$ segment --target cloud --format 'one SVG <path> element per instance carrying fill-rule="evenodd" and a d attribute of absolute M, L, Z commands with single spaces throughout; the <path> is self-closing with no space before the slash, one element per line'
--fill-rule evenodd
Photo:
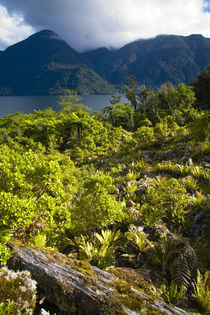
<path fill-rule="evenodd" d="M 33 33 L 34 29 L 30 26 L 24 24 L 24 18 L 20 15 L 12 14 L 14 15 L 9 15 L 5 7 L 4 7 L 0 5 L 0 49 L 3 49 L 2 50 L 7 47 L 7 46 L 19 41 Z"/>
<path fill-rule="evenodd" d="M 107 46 L 119 47 L 131 41 L 141 38 L 147 38 L 155 36 L 159 34 L 170 34 L 189 35 L 193 33 L 200 33 L 207 37 L 210 35 L 210 14 L 207 9 L 209 4 L 209 0 L 170 0 L 91 0 L 43 0 L 0 0 L 0 4 L 4 5 L 12 16 L 20 16 L 24 17 L 25 28 L 28 24 L 36 30 L 45 29 L 51 29 L 57 33 L 73 47 L 80 51 L 86 49 Z M 17 30 L 17 34 L 22 34 Z"/>

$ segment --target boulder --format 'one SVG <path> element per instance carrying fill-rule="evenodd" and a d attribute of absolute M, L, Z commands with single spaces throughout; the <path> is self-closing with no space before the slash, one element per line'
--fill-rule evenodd
<path fill-rule="evenodd" d="M 185 315 L 189 313 L 165 303 L 158 294 L 152 291 L 149 284 L 141 275 L 140 271 L 129 268 L 109 268 L 108 271 L 103 271 L 91 265 L 87 262 L 77 260 L 66 256 L 52 249 L 43 249 L 36 247 L 24 247 L 14 244 L 9 244 L 13 251 L 13 256 L 9 263 L 9 267 L 15 270 L 28 270 L 36 281 L 38 285 L 38 292 L 42 293 L 48 303 L 55 306 L 58 314 L 81 314 L 86 315 L 115 314 L 155 314 L 159 315 L 164 314 L 176 314 Z"/>
<path fill-rule="evenodd" d="M 36 302 L 36 282 L 31 279 L 31 275 L 28 271 L 16 272 L 10 270 L 6 267 L 2 267 L 0 270 L 0 314 L 19 314 L 32 315 L 35 308 Z"/>

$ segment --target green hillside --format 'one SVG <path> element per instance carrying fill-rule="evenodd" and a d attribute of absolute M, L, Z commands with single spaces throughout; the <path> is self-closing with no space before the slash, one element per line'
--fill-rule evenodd
<path fill-rule="evenodd" d="M 106 310 L 100 308 L 94 314 L 120 314 L 117 310 L 120 305 L 124 305 L 125 313 L 162 314 L 160 300 L 177 307 L 178 314 L 209 314 L 209 266 L 210 262 L 209 241 L 209 229 L 210 215 L 208 203 L 209 193 L 209 145 L 208 122 L 209 111 L 205 109 L 201 110 L 192 87 L 181 84 L 176 88 L 169 83 L 155 92 L 146 87 L 142 88 L 138 87 L 135 81 L 131 80 L 131 85 L 127 86 L 125 92 L 130 102 L 121 104 L 120 97 L 114 96 L 101 115 L 95 112 L 87 113 L 84 106 L 76 104 L 77 94 L 72 91 L 67 92 L 62 102 L 62 110 L 58 112 L 48 109 L 30 114 L 17 114 L 0 117 L 0 265 L 14 266 L 8 261 L 13 254 L 11 250 L 17 244 L 26 252 L 32 250 L 34 260 L 38 263 L 37 250 L 46 254 L 53 253 L 51 264 L 55 267 L 68 262 L 76 268 L 76 275 L 91 292 L 100 293 L 95 289 L 96 271 L 105 277 L 108 274 L 98 270 L 93 271 L 88 263 L 112 274 L 111 282 L 106 279 L 103 285 L 113 286 L 101 300 L 102 305 L 106 301 Z M 1 291 L 0 296 L 0 314 L 15 314 L 24 300 L 31 298 L 25 292 L 23 285 L 16 280 L 15 296 L 13 289 L 7 290 L 10 279 L 9 272 L 0 268 Z M 50 314 L 61 313 L 66 304 L 57 304 L 55 299 L 48 300 L 38 285 L 36 303 L 32 302 L 32 308 L 43 306 Z M 56 279 L 56 284 L 53 290 L 45 285 L 52 296 L 55 290 L 62 289 L 73 297 L 78 291 Z M 109 299 L 118 303 L 116 309 L 111 308 Z M 80 304 L 72 306 L 72 314 L 76 314 Z M 46 271 L 48 262 L 44 257 L 44 267 Z M 64 264 L 63 271 L 71 267 Z M 93 299 L 88 299 L 88 303 L 93 303 Z M 159 303 L 154 304 L 155 296 Z"/>

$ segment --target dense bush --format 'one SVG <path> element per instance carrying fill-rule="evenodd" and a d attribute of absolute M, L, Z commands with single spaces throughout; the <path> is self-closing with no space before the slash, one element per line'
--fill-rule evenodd
<path fill-rule="evenodd" d="M 68 91 L 62 102 L 63 109 L 59 113 L 49 109 L 24 115 L 20 113 L 0 117 L 0 265 L 6 264 L 11 255 L 6 242 L 17 240 L 25 244 L 56 247 L 63 252 L 70 244 L 74 250 L 71 254 L 81 259 L 85 259 L 102 268 L 125 261 L 135 267 L 143 266 L 150 269 L 150 257 L 158 271 L 165 258 L 168 245 L 162 236 L 155 245 L 151 239 L 157 223 L 167 228 L 172 232 L 189 238 L 193 245 L 194 237 L 192 230 L 194 225 L 200 224 L 199 241 L 204 247 L 209 240 L 201 218 L 208 213 L 209 175 L 207 155 L 209 151 L 209 145 L 207 111 L 201 112 L 193 108 L 195 96 L 191 88 L 181 85 L 177 88 L 167 84 L 155 93 L 143 86 L 137 94 L 135 82 L 131 80 L 132 86 L 125 91 L 131 103 L 119 104 L 119 98 L 113 99 L 112 104 L 106 107 L 104 114 L 84 112 L 85 108 L 74 103 L 75 94 Z M 162 295 L 169 302 L 178 301 L 180 288 L 167 277 L 167 285 L 162 285 Z M 195 291 L 197 303 L 206 309 L 206 301 L 209 291 L 204 288 L 200 291 Z M 0 311 L 14 307 L 2 299 Z M 205 260 L 203 255 L 199 262 L 206 268 Z M 143 232 L 144 227 L 150 235 Z"/>

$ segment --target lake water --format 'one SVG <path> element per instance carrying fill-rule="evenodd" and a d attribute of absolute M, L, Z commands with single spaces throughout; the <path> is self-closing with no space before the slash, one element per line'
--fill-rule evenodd
<path fill-rule="evenodd" d="M 50 107 L 54 110 L 59 110 L 62 108 L 58 104 L 59 100 L 59 96 L 49 95 L 45 96 L 0 96 L 0 117 L 4 115 L 11 114 L 18 112 L 27 113 L 31 113 L 35 110 L 42 110 L 46 108 Z M 109 105 L 112 95 L 81 95 L 81 99 L 80 103 L 81 103 L 97 111 L 102 112 L 103 108 Z M 122 96 L 121 101 L 122 103 L 127 101 L 127 98 L 124 96 Z"/>

